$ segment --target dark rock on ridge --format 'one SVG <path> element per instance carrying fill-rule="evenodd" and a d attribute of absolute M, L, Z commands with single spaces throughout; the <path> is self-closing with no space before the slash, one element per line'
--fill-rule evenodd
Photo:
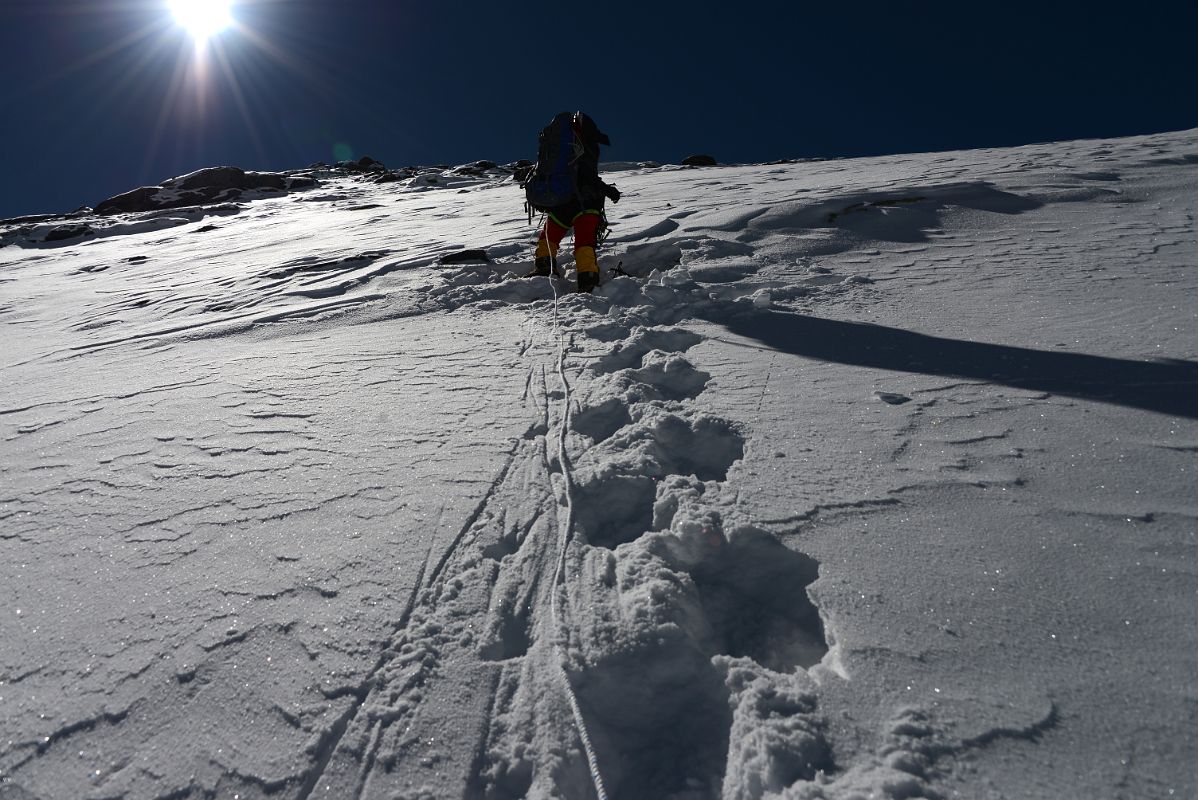
<path fill-rule="evenodd" d="M 318 184 L 311 176 L 294 176 L 283 173 L 247 172 L 237 167 L 223 166 L 203 169 L 164 181 L 159 186 L 141 187 L 103 201 L 95 206 L 95 213 L 101 215 L 171 209 L 238 200 L 247 191 L 290 191 L 311 188 Z"/>
<path fill-rule="evenodd" d="M 364 156 L 357 160 L 350 160 L 338 161 L 334 166 L 335 169 L 357 173 L 377 173 L 386 172 L 387 168 L 383 163 L 369 156 Z"/>
<path fill-rule="evenodd" d="M 89 226 L 85 224 L 69 224 L 57 226 L 50 230 L 45 236 L 43 241 L 48 242 L 64 241 L 85 236 L 94 233 L 93 229 Z"/>
<path fill-rule="evenodd" d="M 488 262 L 489 260 L 486 250 L 482 249 L 467 249 L 443 256 L 440 260 L 441 264 L 445 265 L 467 263 Z"/>
<path fill-rule="evenodd" d="M 202 169 L 192 173 L 165 181 L 160 186 L 167 188 L 175 188 L 183 190 L 221 189 L 274 189 L 283 190 L 286 186 L 286 177 L 280 174 L 252 172 L 248 173 L 237 167 L 222 166 Z"/>

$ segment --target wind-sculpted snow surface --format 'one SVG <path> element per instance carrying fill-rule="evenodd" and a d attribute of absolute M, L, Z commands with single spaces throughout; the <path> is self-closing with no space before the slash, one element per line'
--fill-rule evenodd
<path fill-rule="evenodd" d="M 300 191 L 232 195 L 202 206 L 0 223 L 0 320 L 6 328 L 0 425 L 0 798 L 612 798 L 855 799 L 1198 797 L 1193 735 L 1198 676 L 1198 524 L 1198 338 L 1193 310 L 1198 136 L 1183 134 L 846 161 L 686 168 L 624 163 L 610 178 L 624 193 L 600 259 L 605 283 L 592 295 L 573 294 L 568 253 L 564 279 L 527 278 L 532 241 L 511 165 L 305 170 L 319 184 Z"/>

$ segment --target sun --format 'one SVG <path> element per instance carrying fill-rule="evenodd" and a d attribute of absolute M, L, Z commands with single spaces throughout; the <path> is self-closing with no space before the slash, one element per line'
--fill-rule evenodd
<path fill-rule="evenodd" d="M 203 43 L 217 33 L 233 24 L 231 10 L 232 0 L 169 0 L 168 5 L 178 24 L 189 32 L 197 43 Z"/>

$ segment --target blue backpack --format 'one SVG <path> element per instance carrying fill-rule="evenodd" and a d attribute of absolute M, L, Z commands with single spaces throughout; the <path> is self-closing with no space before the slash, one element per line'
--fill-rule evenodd
<path fill-rule="evenodd" d="M 524 187 L 529 208 L 547 212 L 578 198 L 577 159 L 582 144 L 575 139 L 574 116 L 571 112 L 559 112 L 539 134 L 538 156 L 536 164 L 525 180 Z"/>

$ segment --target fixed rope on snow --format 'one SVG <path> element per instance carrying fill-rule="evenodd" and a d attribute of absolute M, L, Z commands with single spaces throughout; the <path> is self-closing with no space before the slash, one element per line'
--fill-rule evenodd
<path fill-rule="evenodd" d="M 559 554 L 551 587 L 551 620 L 555 632 L 554 645 L 558 669 L 571 709 L 576 729 L 585 752 L 593 785 L 599 800 L 608 800 L 597 758 L 585 720 L 565 667 L 565 653 L 561 645 L 562 625 L 559 610 L 558 600 L 565 572 L 567 550 L 574 524 L 573 488 L 574 484 L 566 449 L 566 438 L 569 428 L 571 386 L 565 374 L 566 346 L 558 324 L 558 301 L 560 296 L 554 284 L 553 329 L 558 342 L 557 373 L 563 389 L 563 410 L 560 417 L 558 440 L 558 457 L 565 486 L 566 512 L 565 526 L 560 526 Z"/>

